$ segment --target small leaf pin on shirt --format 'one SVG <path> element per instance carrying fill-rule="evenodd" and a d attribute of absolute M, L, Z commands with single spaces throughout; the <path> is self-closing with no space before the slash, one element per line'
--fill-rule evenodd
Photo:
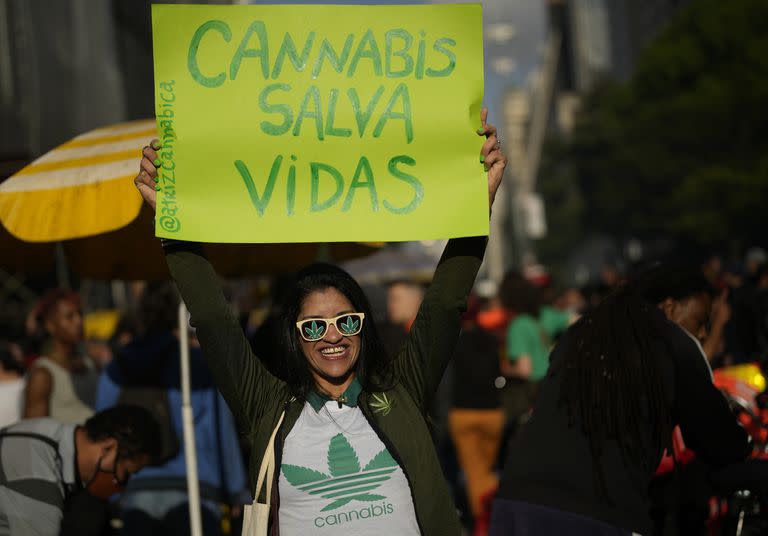
<path fill-rule="evenodd" d="M 385 393 L 378 393 L 380 394 L 373 393 L 372 395 L 373 401 L 370 402 L 370 405 L 373 409 L 374 413 L 378 413 L 383 416 L 387 416 L 390 412 L 392 408 L 394 401 L 389 399 Z"/>

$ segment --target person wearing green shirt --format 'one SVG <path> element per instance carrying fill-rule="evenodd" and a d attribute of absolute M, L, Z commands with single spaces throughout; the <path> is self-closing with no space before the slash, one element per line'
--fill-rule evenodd
<path fill-rule="evenodd" d="M 541 327 L 549 338 L 553 343 L 558 339 L 559 335 L 566 331 L 569 326 L 576 318 L 571 312 L 563 311 L 550 305 L 541 305 L 538 319 Z"/>
<path fill-rule="evenodd" d="M 503 365 L 503 371 L 506 376 L 522 379 L 534 383 L 544 378 L 548 367 L 548 356 L 558 335 L 567 329 L 571 321 L 570 315 L 549 305 L 542 305 L 539 289 L 517 272 L 512 271 L 507 273 L 500 287 L 500 298 L 505 307 L 515 314 L 507 329 L 506 346 L 506 356 L 508 362 Z"/>
<path fill-rule="evenodd" d="M 508 380 L 503 392 L 503 400 L 509 428 L 507 435 L 511 434 L 520 419 L 527 415 L 534 401 L 538 382 L 546 376 L 549 363 L 549 353 L 557 335 L 566 329 L 570 321 L 569 315 L 549 306 L 542 306 L 540 290 L 518 272 L 510 271 L 505 276 L 499 288 L 499 298 L 503 306 L 514 315 L 507 328 L 506 339 L 501 360 L 501 372 Z"/>
<path fill-rule="evenodd" d="M 507 328 L 505 352 L 506 359 L 502 359 L 502 372 L 505 376 L 528 382 L 537 382 L 546 374 L 550 341 L 549 335 L 542 327 L 539 318 L 541 307 L 539 291 L 517 271 L 510 271 L 505 276 L 500 286 L 499 295 L 502 305 L 515 315 Z"/>
<path fill-rule="evenodd" d="M 532 382 L 539 382 L 546 374 L 548 363 L 548 356 L 550 344 L 550 339 L 536 317 L 529 314 L 525 313 L 518 315 L 513 319 L 508 328 L 506 349 L 508 359 L 512 363 L 517 376 Z"/>

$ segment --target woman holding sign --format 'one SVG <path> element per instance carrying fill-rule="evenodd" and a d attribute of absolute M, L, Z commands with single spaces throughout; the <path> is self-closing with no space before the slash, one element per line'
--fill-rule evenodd
<path fill-rule="evenodd" d="M 261 503 L 267 501 L 266 488 L 272 489 L 270 525 L 285 536 L 338 532 L 348 534 L 449 535 L 462 533 L 458 517 L 435 452 L 425 417 L 459 334 L 461 316 L 484 254 L 486 236 L 449 240 L 403 351 L 393 360 L 388 359 L 372 321 L 371 309 L 361 288 L 345 271 L 331 265 L 315 264 L 300 271 L 285 303 L 279 332 L 275 332 L 285 356 L 287 376 L 284 382 L 269 373 L 253 353 L 221 291 L 215 271 L 193 243 L 163 241 L 169 268 L 187 305 L 216 384 L 227 401 L 252 449 L 249 473 L 252 492 Z M 482 146 L 480 159 L 488 173 L 489 204 L 493 201 L 507 164 L 493 126 L 486 123 L 487 110 L 483 110 L 478 134 L 487 138 Z M 159 144 L 155 141 L 142 152 L 141 171 L 134 181 L 147 203 L 155 209 L 155 181 Z M 261 489 L 256 488 L 263 457 L 269 459 L 272 443 L 278 477 Z"/>

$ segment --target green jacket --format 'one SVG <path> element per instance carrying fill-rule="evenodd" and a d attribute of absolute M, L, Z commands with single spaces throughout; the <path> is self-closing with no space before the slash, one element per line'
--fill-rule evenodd
<path fill-rule="evenodd" d="M 416 516 L 423 535 L 445 536 L 462 533 L 454 504 L 437 458 L 425 416 L 455 346 L 460 329 L 460 318 L 481 263 L 486 241 L 484 236 L 449 241 L 410 333 L 406 346 L 394 361 L 395 383 L 392 389 L 384 393 L 389 404 L 382 406 L 382 393 L 361 393 L 357 402 L 372 427 L 402 468 L 410 485 Z M 271 375 L 254 354 L 220 288 L 217 275 L 195 245 L 181 242 L 170 242 L 165 244 L 167 263 L 188 308 L 200 342 L 217 386 L 226 400 L 251 448 L 249 479 L 253 494 L 260 464 L 271 434 L 285 408 L 286 416 L 276 439 L 275 454 L 279 464 L 283 443 L 301 413 L 305 401 L 296 399 L 286 383 Z M 272 534 L 277 534 L 278 499 L 276 478 L 273 488 Z"/>

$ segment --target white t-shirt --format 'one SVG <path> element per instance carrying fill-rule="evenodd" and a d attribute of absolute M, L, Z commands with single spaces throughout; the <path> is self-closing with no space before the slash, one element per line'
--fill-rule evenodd
<path fill-rule="evenodd" d="M 16 380 L 0 382 L 0 428 L 16 423 L 21 419 L 23 408 L 23 401 L 25 385 L 25 380 L 21 378 Z"/>
<path fill-rule="evenodd" d="M 322 534 L 366 536 L 393 534 L 403 536 L 420 535 L 409 485 L 401 468 L 395 461 L 368 422 L 359 407 L 339 406 L 335 401 L 328 401 L 317 411 L 307 401 L 299 418 L 285 440 L 279 476 L 280 505 L 279 510 L 280 533 L 285 536 Z"/>

